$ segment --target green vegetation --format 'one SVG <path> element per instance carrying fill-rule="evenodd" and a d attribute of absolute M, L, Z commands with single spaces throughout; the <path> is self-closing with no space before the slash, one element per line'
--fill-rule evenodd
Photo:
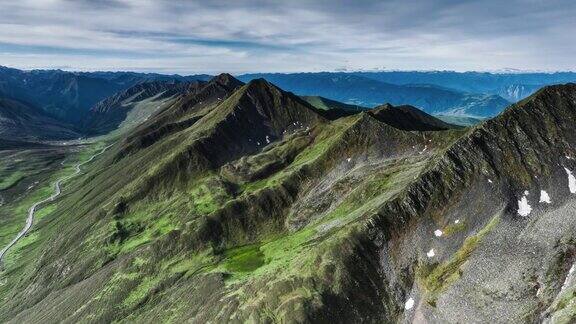
<path fill-rule="evenodd" d="M 203 215 L 210 214 L 222 206 L 224 202 L 228 200 L 231 197 L 226 188 L 224 183 L 216 176 L 210 176 L 205 178 L 195 181 L 190 191 L 191 201 L 191 208 L 197 213 Z"/>
<path fill-rule="evenodd" d="M 448 237 L 461 232 L 465 231 L 467 227 L 465 220 L 461 220 L 458 224 L 452 223 L 442 229 L 443 235 L 447 236 Z"/>
<path fill-rule="evenodd" d="M 138 303 L 143 301 L 148 295 L 153 288 L 160 282 L 160 278 L 155 278 L 145 277 L 135 289 L 133 289 L 123 303 L 123 306 L 128 307 L 135 307 Z"/>
<path fill-rule="evenodd" d="M 6 177 L 0 178 L 0 191 L 3 190 L 7 189 L 13 186 L 25 177 L 25 175 L 22 171 L 18 170 L 12 173 L 11 173 Z"/>
<path fill-rule="evenodd" d="M 481 242 L 485 235 L 489 233 L 499 222 L 499 216 L 494 216 L 485 227 L 480 230 L 477 234 L 467 237 L 459 250 L 447 261 L 439 264 L 424 265 L 419 268 L 417 275 L 420 284 L 424 289 L 427 294 L 428 301 L 431 305 L 435 305 L 436 297 L 461 277 L 462 273 L 460 268 L 469 258 Z"/>
<path fill-rule="evenodd" d="M 260 249 L 260 245 L 251 245 L 232 249 L 227 251 L 222 255 L 225 259 L 224 267 L 228 270 L 232 272 L 250 272 L 255 270 L 264 264 L 264 253 Z"/>
<path fill-rule="evenodd" d="M 162 109 L 162 113 L 117 142 L 109 151 L 85 167 L 81 175 L 65 182 L 62 197 L 39 210 L 33 232 L 16 246 L 2 275 L 9 282 L 0 288 L 0 322 L 19 314 L 32 323 L 37 309 L 44 320 L 108 322 L 119 319 L 134 322 L 182 321 L 243 322 L 279 321 L 304 322 L 312 312 L 322 320 L 323 312 L 346 303 L 355 319 L 378 322 L 394 321 L 401 305 L 375 280 L 380 274 L 376 244 L 389 244 L 391 259 L 406 251 L 397 245 L 419 225 L 421 213 L 440 214 L 438 220 L 452 214 L 435 203 L 458 196 L 467 183 L 466 162 L 442 154 L 469 129 L 440 132 L 409 132 L 390 127 L 366 112 L 330 121 L 316 116 L 316 110 L 260 80 L 233 92 L 224 83 L 194 93 Z M 431 303 L 460 276 L 464 265 L 499 220 L 495 216 L 482 230 L 464 240 L 461 247 L 442 263 L 420 266 L 417 280 Z M 28 194 L 31 200 L 50 193 L 50 185 L 63 171 L 69 172 L 76 160 L 83 160 L 104 143 L 96 143 L 69 156 L 65 168 L 58 168 Z M 404 288 L 413 283 L 404 274 L 415 265 L 410 257 L 399 261 L 398 282 Z M 443 227 L 446 236 L 468 232 L 470 224 L 464 222 Z M 24 200 L 9 204 L 11 210 L 25 213 L 30 204 Z M 269 133 L 275 141 L 263 147 L 250 141 Z M 285 130 L 292 132 L 297 120 L 304 124 L 297 133 L 283 136 Z M 463 181 L 452 181 L 453 172 L 465 174 Z M 375 296 L 379 299 L 372 303 L 362 297 Z M 358 299 L 356 288 L 366 289 Z M 150 106 L 132 113 L 145 113 Z M 138 122 L 145 115 L 133 116 Z"/>

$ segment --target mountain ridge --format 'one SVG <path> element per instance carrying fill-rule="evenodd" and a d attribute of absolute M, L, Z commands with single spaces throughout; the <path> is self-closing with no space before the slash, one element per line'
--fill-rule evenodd
<path fill-rule="evenodd" d="M 505 110 L 500 116 L 469 129 L 418 130 L 394 123 L 414 114 L 435 125 L 445 125 L 414 108 L 386 106 L 332 119 L 299 97 L 262 79 L 240 85 L 225 75 L 193 89 L 120 138 L 77 182 L 70 183 L 53 211 L 47 213 L 37 225 L 36 234 L 20 247 L 40 259 L 23 268 L 18 258 L 5 265 L 9 280 L 0 289 L 0 320 L 29 321 L 49 320 L 140 321 L 192 320 L 197 321 L 377 322 L 436 321 L 454 322 L 575 318 L 562 303 L 573 290 L 561 288 L 573 261 L 570 236 L 576 226 L 575 203 L 567 172 L 576 172 L 576 91 L 576 84 L 547 87 Z M 537 200 L 542 190 L 548 192 L 551 204 Z M 527 215 L 524 204 L 531 206 Z"/>

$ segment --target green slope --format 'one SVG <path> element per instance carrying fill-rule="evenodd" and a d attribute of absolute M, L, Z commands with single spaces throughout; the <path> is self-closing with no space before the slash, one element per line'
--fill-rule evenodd
<path fill-rule="evenodd" d="M 525 226 L 515 218 L 516 193 L 560 181 L 559 164 L 576 167 L 566 156 L 574 155 L 575 87 L 548 89 L 476 128 L 435 131 L 402 130 L 374 110 L 330 120 L 309 103 L 260 79 L 243 85 L 224 74 L 183 97 L 125 135 L 84 174 L 64 186 L 63 196 L 48 209 L 2 272 L 0 280 L 7 280 L 0 288 L 0 321 L 27 322 L 57 321 L 124 322 L 389 322 L 413 319 L 414 313 L 403 308 L 408 297 L 415 298 L 426 319 L 440 318 L 444 321 L 465 321 L 469 313 L 461 312 L 460 294 L 475 302 L 499 303 L 498 295 L 479 295 L 474 279 L 488 271 L 503 271 L 501 267 L 465 267 L 480 261 L 478 255 L 494 260 L 494 251 L 483 251 L 492 242 L 503 242 L 512 252 L 502 258 L 514 261 L 527 245 L 512 244 L 523 237 L 505 235 L 510 228 Z M 529 310 L 525 316 L 534 319 L 539 308 L 533 307 L 534 293 L 521 304 L 508 306 L 512 312 Z M 570 203 L 567 187 L 551 191 L 559 202 Z M 501 277 L 526 287 L 534 279 L 530 276 Z M 432 246 L 439 253 L 434 260 L 425 256 Z M 432 233 L 440 227 L 446 235 L 440 238 Z M 478 318 L 490 319 L 490 312 L 483 312 Z M 553 300 L 554 287 L 544 294 Z"/>

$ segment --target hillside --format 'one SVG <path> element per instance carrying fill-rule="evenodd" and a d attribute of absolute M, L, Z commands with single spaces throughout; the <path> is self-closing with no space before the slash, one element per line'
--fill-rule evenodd
<path fill-rule="evenodd" d="M 158 111 L 163 107 L 171 104 L 179 96 L 184 95 L 200 85 L 201 81 L 196 81 L 191 83 L 185 82 L 174 82 L 157 81 L 153 82 L 146 82 L 137 84 L 125 90 L 119 92 L 97 103 L 83 119 L 83 131 L 89 134 L 106 134 L 112 131 L 134 127 L 145 121 Z"/>
<path fill-rule="evenodd" d="M 323 110 L 265 80 L 259 78 L 245 84 L 225 74 L 195 86 L 123 136 L 76 179 L 64 184 L 62 197 L 47 208 L 31 233 L 16 246 L 0 272 L 0 322 L 183 322 L 535 322 L 545 320 L 570 322 L 575 319 L 573 266 L 576 228 L 576 181 L 572 175 L 576 170 L 576 84 L 548 87 L 508 109 L 499 116 L 470 129 L 454 128 L 413 107 L 387 105 L 347 116 L 326 118 Z"/>
<path fill-rule="evenodd" d="M 33 141 L 44 140 L 67 139 L 77 138 L 81 135 L 72 125 L 61 122 L 50 116 L 41 110 L 25 103 L 10 99 L 0 97 L 0 141 L 6 140 Z"/>

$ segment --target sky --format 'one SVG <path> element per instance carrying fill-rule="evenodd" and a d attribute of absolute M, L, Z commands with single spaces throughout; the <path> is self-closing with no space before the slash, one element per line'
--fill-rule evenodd
<path fill-rule="evenodd" d="M 409 0 L 372 1 L 354 0 L 310 1 L 206 0 L 202 1 L 158 0 L 0 0 L 0 65 L 24 69 L 113 70 L 187 74 L 228 72 L 232 73 L 364 70 L 420 70 L 497 71 L 510 69 L 540 71 L 576 71 L 576 37 L 576 1 L 570 0 L 475 0 Z"/>

